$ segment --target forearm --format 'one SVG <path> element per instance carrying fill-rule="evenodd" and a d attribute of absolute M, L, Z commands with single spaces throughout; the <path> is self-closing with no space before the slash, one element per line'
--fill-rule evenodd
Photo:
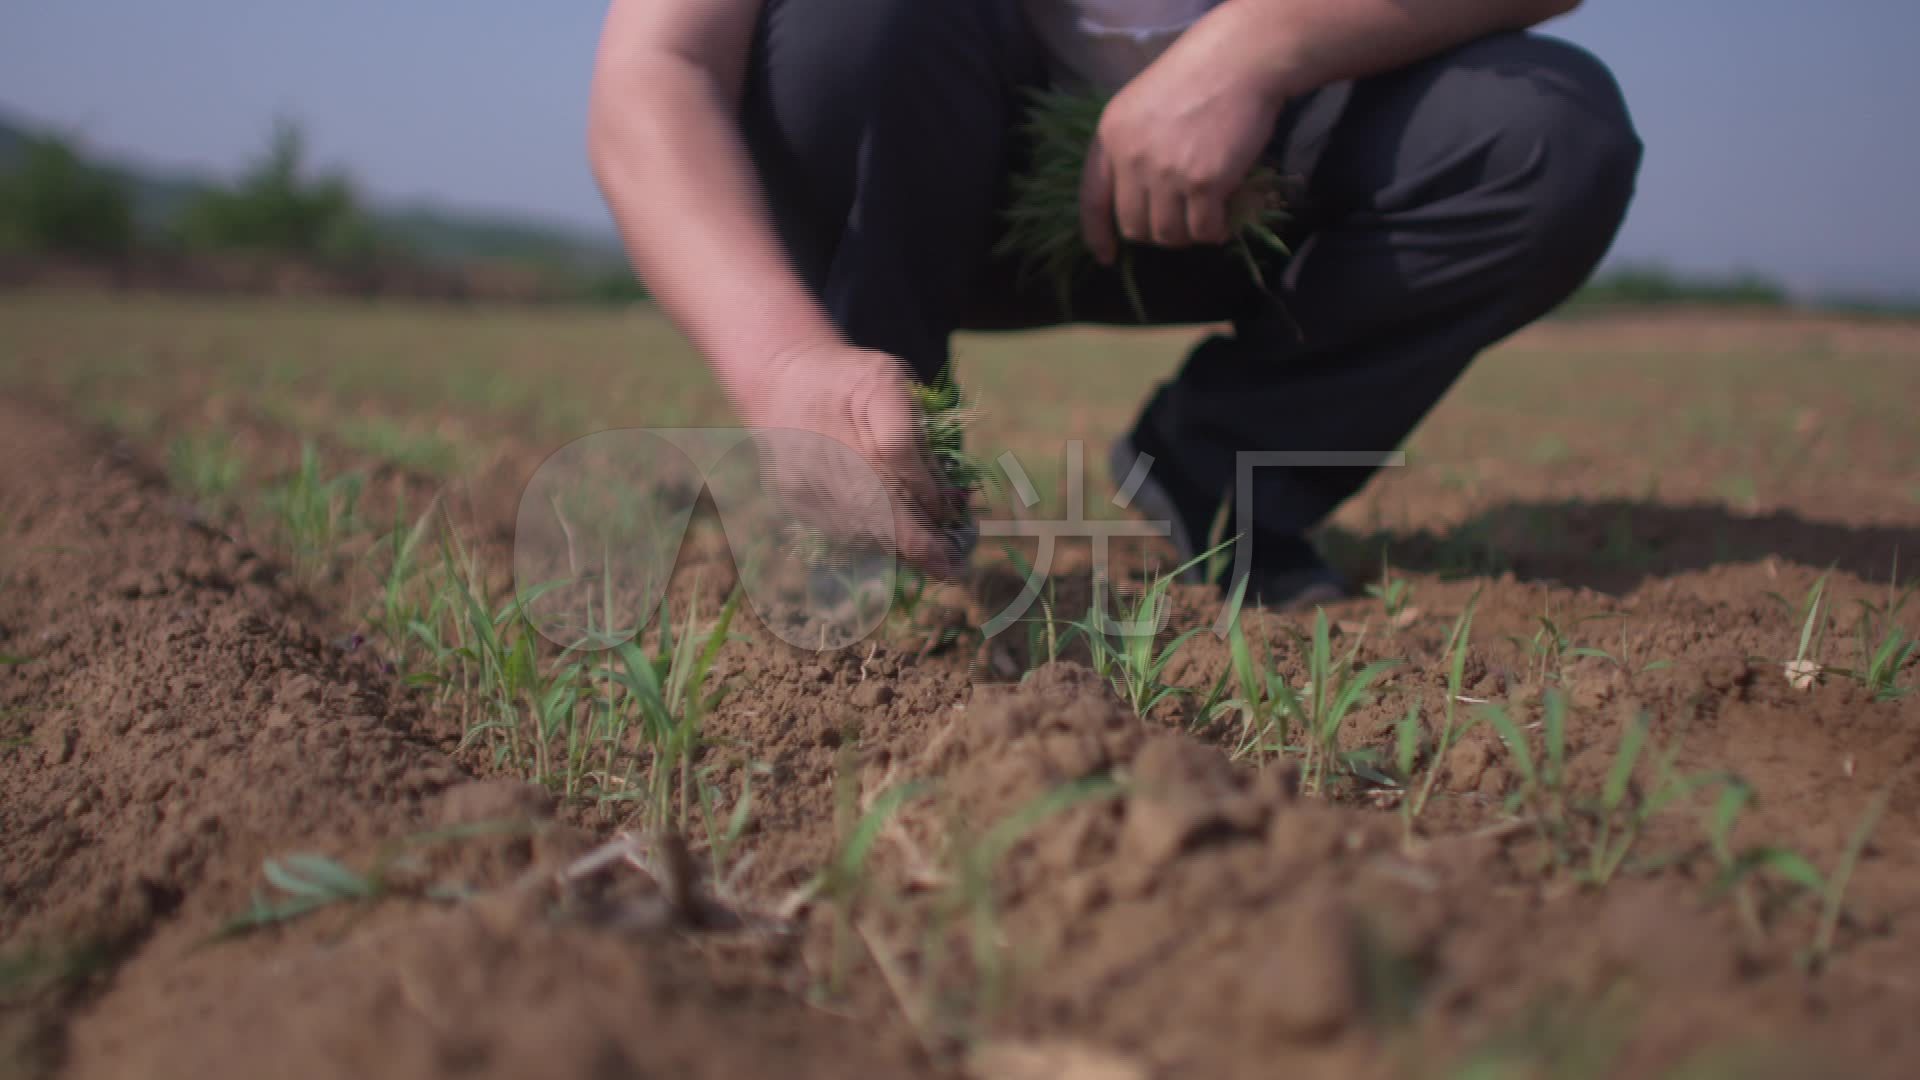
<path fill-rule="evenodd" d="M 1527 28 L 1574 9 L 1580 0 L 1226 0 L 1194 28 L 1192 46 L 1209 48 L 1273 99 L 1283 101 L 1334 82 L 1371 76 L 1424 58 L 1489 33 Z"/>
<path fill-rule="evenodd" d="M 626 59 L 603 64 L 594 88 L 590 142 L 595 173 L 636 269 L 663 308 L 706 359 L 734 403 L 751 411 L 767 365 L 784 355 L 840 338 L 827 315 L 793 270 L 770 223 L 754 171 L 736 127 L 726 87 L 709 71 L 675 56 Z"/>

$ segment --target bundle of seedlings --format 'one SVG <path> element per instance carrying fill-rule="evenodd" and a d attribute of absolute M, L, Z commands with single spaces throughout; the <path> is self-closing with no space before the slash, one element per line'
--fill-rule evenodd
<path fill-rule="evenodd" d="M 1085 244 L 1081 226 L 1080 198 L 1085 162 L 1111 95 L 1085 88 L 1063 87 L 1034 91 L 1022 129 L 1030 154 L 1030 166 L 1012 178 L 1012 201 L 1006 212 L 1006 229 L 995 254 L 1022 260 L 1025 274 L 1045 273 L 1052 283 L 1066 319 L 1072 319 L 1071 297 L 1076 284 L 1096 263 Z M 1258 288 L 1267 288 L 1253 245 L 1258 244 L 1286 257 L 1292 254 L 1279 233 L 1291 219 L 1282 194 L 1282 175 L 1265 162 L 1255 165 L 1228 202 L 1230 248 L 1241 258 Z M 1135 245 L 1123 241 L 1117 264 L 1121 284 L 1137 320 L 1149 321 L 1132 262 Z"/>

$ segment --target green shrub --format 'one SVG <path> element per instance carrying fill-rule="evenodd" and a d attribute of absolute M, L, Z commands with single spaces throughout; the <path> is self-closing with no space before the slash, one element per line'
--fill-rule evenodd
<path fill-rule="evenodd" d="M 130 196 L 117 176 L 86 162 L 66 140 L 51 136 L 28 137 L 19 165 L 0 178 L 0 250 L 44 254 L 55 253 L 97 255 L 121 254 L 132 248 L 136 232 Z"/>

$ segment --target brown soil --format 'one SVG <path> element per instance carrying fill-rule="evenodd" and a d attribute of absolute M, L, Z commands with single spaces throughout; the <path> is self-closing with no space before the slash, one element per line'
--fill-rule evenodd
<path fill-rule="evenodd" d="M 590 839 L 565 828 L 463 847 L 458 861 L 435 856 L 432 867 L 489 893 L 489 901 L 446 909 L 403 899 L 363 919 L 336 912 L 226 944 L 206 939 L 247 906 L 265 858 L 311 850 L 360 866 L 373 846 L 426 828 L 551 817 L 552 799 L 505 781 L 476 781 L 444 752 L 445 742 L 383 678 L 372 655 L 344 649 L 323 617 L 283 586 L 271 560 L 191 524 L 185 507 L 136 466 L 54 419 L 10 402 L 0 406 L 0 509 L 7 536 L 0 644 L 32 660 L 6 676 L 3 706 L 30 742 L 10 749 L 0 793 L 7 955 L 41 955 L 24 995 L 9 985 L 6 1019 L 14 1063 L 81 1076 L 750 1075 L 775 1059 L 795 1075 L 879 1074 L 899 1068 L 899 1044 L 852 1030 L 785 993 L 790 967 L 777 946 L 746 942 L 728 947 L 762 953 L 757 964 L 717 963 L 666 928 L 624 935 L 548 918 L 513 887 L 536 867 L 579 854 Z"/>
<path fill-rule="evenodd" d="M 1463 693 L 1537 722 L 1546 679 L 1526 647 L 1543 615 L 1625 662 L 1580 655 L 1555 665 L 1570 702 L 1568 786 L 1583 799 L 1603 790 L 1626 720 L 1640 714 L 1681 773 L 1737 773 L 1757 792 L 1731 843 L 1789 848 L 1830 874 L 1876 797 L 1886 808 L 1853 873 L 1825 967 L 1809 972 L 1797 960 L 1819 930 L 1820 904 L 1779 884 L 1754 892 L 1758 918 L 1713 898 L 1700 799 L 1652 816 L 1634 853 L 1652 859 L 1597 889 L 1541 866 L 1547 849 L 1502 804 L 1521 782 L 1493 733 L 1481 727 L 1443 758 L 1433 805 L 1410 829 L 1388 796 L 1355 783 L 1304 793 L 1296 766 L 1232 760 L 1233 729 L 1194 724 L 1184 704 L 1136 718 L 1074 652 L 1015 681 L 968 647 L 930 648 L 910 633 L 820 656 L 757 637 L 722 653 L 717 673 L 735 688 L 709 721 L 715 777 L 731 790 L 756 765 L 747 862 L 726 885 L 702 880 L 697 902 L 662 897 L 638 928 L 608 921 L 655 891 L 647 874 L 619 879 L 624 904 L 602 904 L 552 877 L 622 823 L 493 773 L 356 638 L 350 580 L 297 590 L 275 557 L 208 526 L 155 478 L 151 448 L 118 447 L 20 399 L 0 402 L 0 652 L 31 659 L 0 676 L 2 956 L 41 955 L 22 983 L 0 987 L 5 1033 L 27 1071 L 63 1075 L 970 1075 L 1002 1077 L 1453 1076 L 1464 1055 L 1512 1039 L 1538 1076 L 1660 1076 L 1691 1062 L 1724 1066 L 1715 1076 L 1912 1076 L 1920 1050 L 1920 695 L 1878 702 L 1842 677 L 1797 690 L 1783 672 L 1800 627 L 1769 593 L 1797 601 L 1831 564 L 1831 661 L 1852 663 L 1855 601 L 1884 601 L 1891 555 L 1920 552 L 1914 513 L 1876 504 L 1821 506 L 1817 524 L 1785 511 L 1736 520 L 1719 510 L 1630 503 L 1641 553 L 1610 562 L 1618 506 L 1569 503 L 1543 539 L 1522 506 L 1482 523 L 1511 559 L 1498 576 L 1448 581 L 1451 533 L 1394 536 L 1395 565 L 1418 567 L 1415 617 L 1390 626 L 1373 600 L 1330 608 L 1335 651 L 1404 661 L 1340 730 L 1345 749 L 1392 748 L 1396 722 L 1417 702 L 1430 746 L 1444 708 L 1447 632 L 1479 590 Z M 441 826 L 518 821 L 530 830 L 426 846 L 388 897 L 210 945 L 205 938 L 250 903 L 266 859 L 312 850 L 362 869 L 399 839 Z M 852 797 L 867 803 L 904 784 L 925 784 L 880 833 L 867 896 L 845 927 L 819 897 L 782 929 L 709 916 L 770 916 L 835 855 Z M 509 439 L 455 500 L 483 545 L 502 546 L 535 448 Z M 1293 617 L 1254 612 L 1246 623 L 1296 688 L 1308 677 Z M 1475 508 L 1394 479 L 1379 496 L 1448 531 Z M 1202 632 L 1167 673 L 1202 690 L 1229 664 L 1225 644 Z M 288 439 L 239 417 L 252 456 L 285 460 Z M 1621 1053 L 1601 1072 L 1577 1072 L 1575 1051 L 1615 1035 Z M 1067 557 L 1059 591 L 1067 611 L 1085 600 L 1084 562 Z M 1181 625 L 1210 623 L 1214 601 L 1182 589 Z M 1127 785 L 1050 805 L 1070 785 L 1105 777 Z M 448 904 L 424 895 L 423 882 L 468 885 L 473 898 Z M 822 999 L 823 974 L 846 962 L 845 992 Z M 728 581 L 709 572 L 701 588 L 710 610 Z M 430 484 L 391 476 L 418 503 Z M 957 887 L 970 867 L 986 885 L 971 895 Z"/>

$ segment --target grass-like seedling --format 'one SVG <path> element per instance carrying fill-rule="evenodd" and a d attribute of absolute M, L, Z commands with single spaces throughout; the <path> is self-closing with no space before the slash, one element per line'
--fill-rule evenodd
<path fill-rule="evenodd" d="M 1477 590 L 1462 613 L 1456 620 L 1441 653 L 1449 658 L 1442 730 L 1430 757 L 1424 777 L 1414 787 L 1414 772 L 1418 751 L 1420 719 L 1413 711 L 1401 722 L 1396 735 L 1396 757 L 1401 775 L 1407 778 L 1408 797 L 1402 800 L 1402 811 L 1405 821 L 1410 825 L 1422 815 L 1431 798 L 1439 772 L 1448 753 L 1471 729 L 1475 721 L 1470 719 L 1465 724 L 1457 722 L 1457 709 L 1462 693 L 1472 625 L 1479 596 Z"/>
<path fill-rule="evenodd" d="M 464 899 L 470 890 L 458 885 L 424 885 L 412 880 L 422 865 L 413 851 L 418 848 L 480 837 L 523 833 L 538 826 L 508 821 L 488 821 L 408 835 L 383 845 L 364 872 L 353 870 L 333 858 L 308 852 L 266 860 L 261 869 L 269 889 L 256 889 L 247 910 L 221 923 L 207 943 L 226 941 L 264 928 L 288 923 L 333 905 L 366 903 L 395 895 L 409 895 L 442 902 Z"/>
<path fill-rule="evenodd" d="M 620 665 L 607 674 L 637 712 L 640 740 L 652 752 L 646 782 L 637 789 L 631 774 L 622 780 L 623 791 L 643 790 L 656 822 L 675 821 L 683 834 L 690 825 L 694 782 L 692 767 L 702 745 L 702 720 L 726 696 L 726 686 L 708 687 L 712 666 L 729 638 L 729 628 L 745 592 L 736 586 L 712 626 L 701 635 L 696 604 L 690 603 L 682 629 L 675 633 L 667 600 L 662 598 L 658 643 L 651 654 L 629 639 L 616 650 Z M 613 754 L 625 734 L 618 727 L 602 736 L 607 754 Z M 673 796 L 677 787 L 677 812 Z"/>
<path fill-rule="evenodd" d="M 244 469 L 244 462 L 228 437 L 218 434 L 209 434 L 202 436 L 183 435 L 173 440 L 169 448 L 167 472 L 170 484 L 199 502 L 219 503 L 229 497 L 237 485 Z"/>
<path fill-rule="evenodd" d="M 1723 787 L 1709 811 L 1705 826 L 1708 853 L 1719 869 L 1707 895 L 1712 899 L 1731 896 L 1736 913 L 1751 936 L 1758 939 L 1764 931 L 1765 875 L 1770 875 L 1818 897 L 1826 893 L 1825 877 L 1799 853 L 1778 845 L 1763 844 L 1736 851 L 1732 839 L 1739 817 L 1754 798 L 1753 788 L 1744 781 L 1733 777 Z"/>
<path fill-rule="evenodd" d="M 1390 626 L 1396 624 L 1408 607 L 1412 594 L 1412 586 L 1403 578 L 1397 578 L 1392 575 L 1390 566 L 1383 552 L 1380 581 L 1365 586 L 1366 594 L 1380 602 Z"/>
<path fill-rule="evenodd" d="M 363 902 L 377 898 L 385 892 L 384 875 L 379 868 L 364 874 L 353 871 L 335 860 L 316 854 L 304 853 L 265 861 L 262 874 L 278 896 L 257 889 L 248 910 L 223 923 L 214 936 L 214 940 L 225 940 L 267 927 L 287 923 L 334 904 Z"/>
<path fill-rule="evenodd" d="M 1651 818 L 1677 801 L 1731 779 L 1723 773 L 1681 774 L 1673 767 L 1682 745 L 1678 739 L 1653 759 L 1653 783 L 1642 793 L 1634 787 L 1634 776 L 1649 745 L 1650 733 L 1645 715 L 1633 716 L 1624 725 L 1598 798 L 1577 794 L 1567 784 L 1566 762 L 1567 698 L 1556 688 L 1545 694 L 1541 719 L 1542 753 L 1537 759 L 1525 733 L 1498 704 L 1483 705 L 1482 713 L 1506 747 L 1520 786 L 1508 799 L 1508 810 L 1524 814 L 1541 842 L 1544 869 L 1564 869 L 1584 884 L 1606 886 L 1624 868 Z"/>
<path fill-rule="evenodd" d="M 1055 290 L 1064 318 L 1073 318 L 1071 299 L 1076 283 L 1095 264 L 1081 231 L 1080 197 L 1084 167 L 1110 96 L 1087 88 L 1058 87 L 1033 92 L 1021 130 L 1030 154 L 1030 165 L 1013 178 L 1012 201 L 1006 212 L 1006 230 L 997 248 L 998 255 L 1021 259 L 1027 274 L 1044 273 Z M 1257 244 L 1285 256 L 1291 253 L 1279 234 L 1291 219 L 1281 196 L 1281 175 L 1264 162 L 1251 170 L 1230 202 L 1231 249 L 1240 256 L 1258 287 L 1266 285 L 1253 245 Z M 1131 244 L 1123 245 L 1118 267 L 1122 287 L 1138 321 L 1149 322 L 1148 307 L 1137 282 Z"/>
<path fill-rule="evenodd" d="M 1797 610 L 1800 632 L 1795 657 L 1784 665 L 1785 676 L 1795 688 L 1804 689 L 1812 687 L 1825 671 L 1820 659 L 1823 655 L 1828 623 L 1825 595 L 1830 570 L 1816 579 Z M 1769 592 L 1769 596 L 1791 612 L 1794 606 L 1777 593 Z"/>
<path fill-rule="evenodd" d="M 1899 684 L 1901 674 L 1920 652 L 1920 639 L 1910 638 L 1896 620 L 1919 586 L 1918 582 L 1901 591 L 1898 586 L 1898 562 L 1889 585 L 1887 602 L 1882 606 L 1867 601 L 1860 601 L 1861 613 L 1855 625 L 1860 660 L 1857 667 L 1847 669 L 1830 667 L 1825 670 L 1852 678 L 1870 692 L 1877 701 L 1891 701 L 1910 694 L 1912 690 Z"/>
<path fill-rule="evenodd" d="M 323 468 L 317 449 L 310 443 L 303 446 L 300 463 L 296 470 L 265 493 L 265 505 L 304 576 L 317 577 L 345 536 L 358 525 L 358 504 L 364 482 L 360 476 L 350 473 L 328 476 Z"/>
<path fill-rule="evenodd" d="M 831 907 L 833 922 L 833 951 L 826 992 L 835 998 L 844 993 L 852 962 L 857 909 L 868 895 L 871 886 L 868 860 L 884 828 L 908 802 L 925 794 L 926 786 L 916 781 L 885 789 L 861 807 L 850 745 L 843 745 L 836 773 L 835 843 L 831 855 L 799 893 L 809 900 L 823 900 Z"/>
<path fill-rule="evenodd" d="M 1380 782 L 1389 782 L 1372 767 L 1372 751 L 1343 751 L 1339 744 L 1339 729 L 1353 710 L 1367 700 L 1374 682 L 1404 661 L 1384 660 L 1356 666 L 1365 635 L 1359 633 L 1343 657 L 1335 658 L 1331 646 L 1331 628 L 1323 608 L 1317 613 L 1310 638 L 1303 642 L 1308 658 L 1308 685 L 1298 693 L 1281 681 L 1274 686 L 1282 708 L 1289 714 L 1303 737 L 1302 787 L 1309 792 L 1324 793 L 1331 775 L 1358 774 Z"/>
<path fill-rule="evenodd" d="M 1171 614 L 1170 588 L 1183 573 L 1210 558 L 1215 552 L 1204 552 L 1168 573 L 1154 576 L 1130 599 L 1119 598 L 1120 617 L 1109 616 L 1106 609 L 1107 581 L 1095 580 L 1091 609 L 1085 618 L 1068 624 L 1087 640 L 1094 671 L 1106 679 L 1135 713 L 1144 718 L 1165 701 L 1190 692 L 1187 688 L 1170 685 L 1162 679 L 1167 666 L 1189 639 L 1206 629 L 1202 626 L 1191 628 L 1163 646 L 1158 643 Z"/>
<path fill-rule="evenodd" d="M 1249 579 L 1241 578 L 1229 595 L 1227 616 L 1229 664 L 1199 715 L 1208 721 L 1236 715 L 1240 718 L 1239 731 L 1230 754 L 1237 759 L 1250 757 L 1259 762 L 1282 751 L 1290 743 L 1290 714 L 1281 704 L 1288 689 L 1283 675 L 1278 671 L 1270 651 L 1264 647 L 1257 649 L 1247 635 L 1240 613 Z M 1227 697 L 1229 684 L 1234 697 Z"/>
<path fill-rule="evenodd" d="M 420 557 L 423 545 L 430 535 L 434 516 L 431 509 L 407 525 L 404 500 L 395 508 L 393 528 L 374 546 L 373 557 L 381 563 L 374 571 L 379 583 L 378 599 L 369 619 L 387 647 L 390 661 L 403 678 L 409 673 L 410 659 L 419 642 L 415 628 L 423 626 L 431 619 L 437 592 L 426 579 Z"/>
<path fill-rule="evenodd" d="M 332 432 L 342 445 L 404 470 L 428 476 L 445 476 L 456 472 L 462 463 L 460 451 L 451 441 L 431 432 L 416 432 L 389 419 L 374 417 L 345 419 Z"/>

